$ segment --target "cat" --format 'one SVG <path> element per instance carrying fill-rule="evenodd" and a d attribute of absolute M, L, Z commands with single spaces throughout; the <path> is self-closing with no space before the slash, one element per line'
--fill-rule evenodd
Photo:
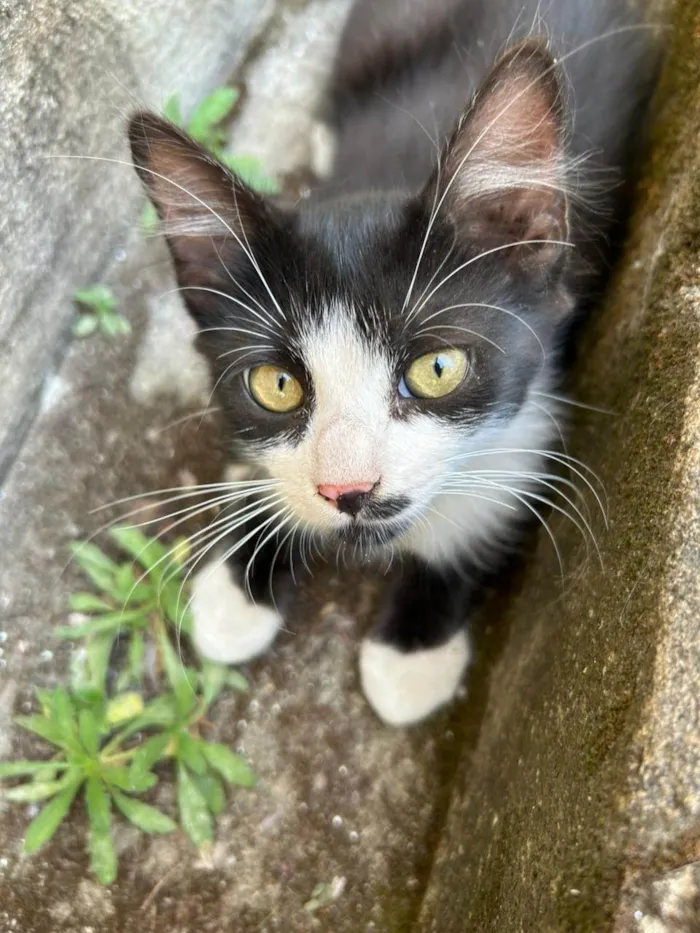
<path fill-rule="evenodd" d="M 373 630 L 359 647 L 362 690 L 377 715 L 391 726 L 415 723 L 452 700 L 472 656 L 467 626 L 487 574 L 499 567 L 541 505 L 566 492 L 554 470 L 564 461 L 583 483 L 588 474 L 561 453 L 559 395 L 571 333 L 598 293 L 610 261 L 608 243 L 624 215 L 624 185 L 655 74 L 649 34 L 624 0 L 357 0 L 348 17 L 315 138 L 317 179 L 309 198 L 291 206 L 255 194 L 178 128 L 148 112 L 134 114 L 129 131 L 134 165 L 160 217 L 184 300 L 199 329 L 199 347 L 208 359 L 224 419 L 228 454 L 253 465 L 258 478 L 222 489 L 225 511 L 207 535 L 217 558 L 198 568 L 193 584 L 194 638 L 203 655 L 232 664 L 263 654 L 283 625 L 295 575 L 313 547 L 334 559 L 383 562 L 398 554 L 401 567 Z"/>

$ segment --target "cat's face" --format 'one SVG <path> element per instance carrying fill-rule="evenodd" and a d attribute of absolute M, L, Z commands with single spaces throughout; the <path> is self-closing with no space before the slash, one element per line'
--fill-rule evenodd
<path fill-rule="evenodd" d="M 131 129 L 135 160 L 163 219 L 186 304 L 200 326 L 200 345 L 210 361 L 232 449 L 261 466 L 278 484 L 269 503 L 289 529 L 296 527 L 367 549 L 402 535 L 424 519 L 456 470 L 465 469 L 507 430 L 556 349 L 556 330 L 572 304 L 565 287 L 567 207 L 562 190 L 561 115 L 551 59 L 531 49 L 505 59 L 483 88 L 444 151 L 441 167 L 422 193 L 283 210 L 252 194 L 179 132 L 150 115 L 135 118 Z"/>

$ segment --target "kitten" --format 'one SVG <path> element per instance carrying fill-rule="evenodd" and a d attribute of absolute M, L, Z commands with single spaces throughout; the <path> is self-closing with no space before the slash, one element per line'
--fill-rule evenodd
<path fill-rule="evenodd" d="M 562 352 L 574 323 L 595 292 L 606 267 L 606 242 L 619 216 L 620 190 L 602 168 L 623 178 L 654 74 L 647 35 L 623 0 L 556 0 L 359 0 L 349 16 L 318 134 L 317 167 L 328 171 L 307 201 L 288 208 L 253 193 L 177 128 L 149 113 L 135 114 L 129 130 L 135 166 L 161 217 L 185 303 L 200 329 L 199 345 L 210 362 L 232 457 L 253 463 L 262 479 L 230 488 L 233 505 L 208 536 L 214 546 L 236 525 L 234 542 L 195 576 L 192 603 L 196 644 L 206 657 L 239 663 L 265 651 L 283 624 L 294 564 L 301 567 L 311 543 L 329 556 L 381 561 L 398 552 L 403 567 L 372 633 L 360 647 L 360 673 L 365 696 L 379 716 L 391 725 L 416 722 L 453 698 L 471 656 L 466 625 L 486 573 L 499 565 L 538 506 L 557 495 L 558 432 L 555 394 L 563 374 Z"/>

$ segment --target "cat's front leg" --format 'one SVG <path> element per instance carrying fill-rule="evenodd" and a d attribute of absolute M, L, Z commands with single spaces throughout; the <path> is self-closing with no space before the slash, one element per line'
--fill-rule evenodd
<path fill-rule="evenodd" d="M 255 553 L 254 540 L 238 548 L 227 559 L 222 552 L 203 564 L 193 577 L 191 606 L 193 618 L 193 639 L 198 652 L 208 658 L 222 663 L 235 664 L 247 661 L 265 652 L 271 644 L 284 624 L 283 611 L 291 578 L 285 554 L 279 553 L 277 541 L 272 541 Z"/>
<path fill-rule="evenodd" d="M 402 576 L 386 605 L 381 621 L 369 637 L 362 643 L 360 653 L 360 673 L 363 690 L 369 703 L 382 720 L 391 725 L 406 725 L 420 721 L 451 700 L 460 684 L 471 654 L 466 628 L 466 616 L 472 589 L 453 569 L 439 572 L 416 560 L 406 566 Z"/>

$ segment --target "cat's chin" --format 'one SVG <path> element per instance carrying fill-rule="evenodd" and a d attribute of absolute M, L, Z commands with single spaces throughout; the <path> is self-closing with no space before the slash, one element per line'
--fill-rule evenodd
<path fill-rule="evenodd" d="M 364 559 L 375 555 L 379 556 L 399 537 L 407 531 L 411 524 L 409 520 L 403 521 L 394 520 L 390 522 L 352 522 L 334 532 L 333 536 L 334 544 L 347 553 L 348 557 L 353 555 Z"/>

